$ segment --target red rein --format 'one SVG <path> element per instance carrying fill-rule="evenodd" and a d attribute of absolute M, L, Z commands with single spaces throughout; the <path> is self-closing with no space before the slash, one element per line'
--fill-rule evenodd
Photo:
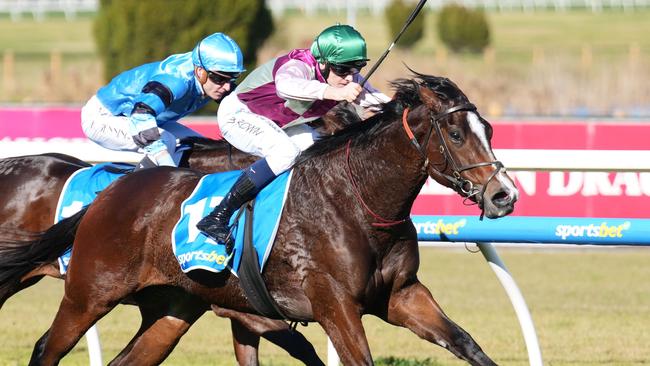
<path fill-rule="evenodd" d="M 370 209 L 363 199 L 358 186 L 352 174 L 350 163 L 350 152 L 351 140 L 349 140 L 346 147 L 346 154 L 347 170 L 350 181 L 352 183 L 353 191 L 357 199 L 369 214 L 375 218 L 377 222 L 372 223 L 372 226 L 379 227 L 389 227 L 401 224 L 410 220 L 410 216 L 400 220 L 392 220 L 384 218 Z M 408 112 L 408 108 L 404 110 L 403 117 L 403 123 L 407 134 L 412 140 L 413 135 L 405 120 Z"/>

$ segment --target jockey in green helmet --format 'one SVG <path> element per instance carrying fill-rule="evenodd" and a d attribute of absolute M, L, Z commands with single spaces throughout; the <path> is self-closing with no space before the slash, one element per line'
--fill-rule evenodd
<path fill-rule="evenodd" d="M 353 103 L 365 110 L 371 110 L 377 105 L 390 99 L 367 83 L 363 89 L 361 85 L 363 79 L 359 72 L 367 64 L 366 42 L 357 30 L 347 25 L 335 25 L 326 29 L 316 37 L 310 49 L 294 49 L 287 54 L 273 59 L 253 70 L 230 95 L 224 98 L 218 109 L 218 123 L 223 137 L 238 149 L 262 158 L 244 170 L 231 189 L 215 209 L 197 224 L 197 229 L 220 244 L 231 244 L 229 237 L 229 224 L 232 214 L 246 202 L 254 198 L 260 190 L 281 173 L 291 168 L 299 153 L 312 145 L 320 135 L 309 123 L 323 116 L 341 101 Z"/>

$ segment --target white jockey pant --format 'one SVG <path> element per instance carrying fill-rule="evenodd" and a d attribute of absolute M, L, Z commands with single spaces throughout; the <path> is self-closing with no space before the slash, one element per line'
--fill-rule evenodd
<path fill-rule="evenodd" d="M 81 110 L 81 123 L 82 129 L 86 136 L 92 141 L 110 150 L 139 152 L 143 153 L 143 150 L 136 145 L 132 138 L 130 131 L 130 119 L 125 116 L 114 116 L 100 101 L 96 96 L 93 96 Z M 163 141 L 177 166 L 182 156 L 182 151 L 176 151 L 177 139 L 192 136 L 202 136 L 193 130 L 179 123 L 170 121 L 159 127 L 162 141 Z"/>
<path fill-rule="evenodd" d="M 236 94 L 232 93 L 221 101 L 218 111 L 218 122 L 222 135 L 228 142 L 241 151 L 265 158 L 271 170 L 277 175 L 289 169 L 293 164 L 298 155 L 312 145 L 318 139 L 319 135 L 314 129 L 305 124 L 293 126 L 283 130 L 268 118 L 251 112 L 248 107 L 237 98 Z"/>

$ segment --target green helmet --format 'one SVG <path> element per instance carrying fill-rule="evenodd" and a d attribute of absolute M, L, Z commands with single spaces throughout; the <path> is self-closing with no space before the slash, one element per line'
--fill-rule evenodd
<path fill-rule="evenodd" d="M 322 63 L 339 64 L 347 63 L 357 61 L 367 61 L 367 53 L 365 40 L 360 33 L 350 26 L 338 24 L 327 28 L 318 35 L 312 44 L 310 51 L 317 61 Z"/>

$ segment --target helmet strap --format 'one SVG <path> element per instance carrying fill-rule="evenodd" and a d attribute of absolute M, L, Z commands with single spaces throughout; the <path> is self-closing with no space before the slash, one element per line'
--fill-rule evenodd
<path fill-rule="evenodd" d="M 324 61 L 324 66 L 322 69 L 320 66 L 320 62 L 318 62 L 318 66 L 320 70 L 322 76 L 324 77 L 325 81 L 327 81 L 331 69 L 330 68 L 330 64 L 329 62 L 323 53 L 321 48 L 320 47 L 319 41 L 320 35 L 316 38 L 316 43 L 319 53 L 320 58 Z"/>
<path fill-rule="evenodd" d="M 203 63 L 201 55 L 201 44 L 203 40 L 200 40 L 197 46 L 197 52 L 200 66 L 199 67 L 200 71 L 195 69 L 198 77 L 198 79 L 201 85 L 204 85 L 207 81 L 208 77 L 208 73 L 206 68 Z"/>
<path fill-rule="evenodd" d="M 321 64 L 319 62 L 318 66 L 320 70 L 321 74 L 325 80 L 326 82 L 328 78 L 331 70 L 330 64 L 327 62 L 325 62 L 324 67 L 321 68 Z"/>

